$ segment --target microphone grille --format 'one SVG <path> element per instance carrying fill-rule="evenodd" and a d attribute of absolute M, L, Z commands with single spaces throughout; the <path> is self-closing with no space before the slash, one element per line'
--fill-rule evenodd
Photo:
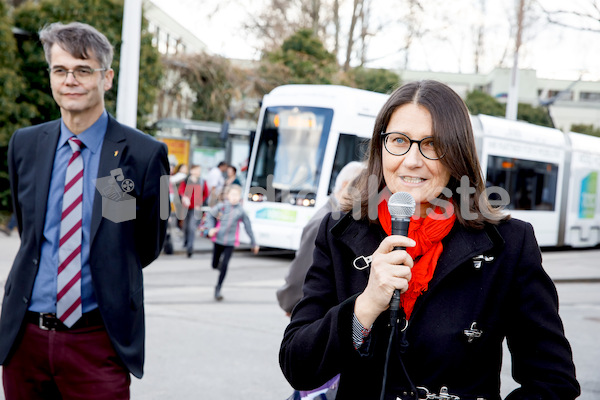
<path fill-rule="evenodd" d="M 404 192 L 397 192 L 392 195 L 388 201 L 388 208 L 391 216 L 397 218 L 406 218 L 412 216 L 414 213 L 416 205 L 414 198 L 408 193 Z"/>

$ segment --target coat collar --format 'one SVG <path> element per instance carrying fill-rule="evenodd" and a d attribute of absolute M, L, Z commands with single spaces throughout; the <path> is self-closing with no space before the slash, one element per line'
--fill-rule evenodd
<path fill-rule="evenodd" d="M 484 229 L 480 230 L 468 229 L 456 222 L 451 231 L 443 241 L 443 251 L 438 261 L 434 275 L 429 284 L 429 292 L 451 272 L 457 267 L 467 261 L 479 255 L 484 255 L 497 254 L 504 245 L 504 241 L 498 232 L 495 226 L 487 224 Z"/>
<path fill-rule="evenodd" d="M 52 174 L 52 170 L 58 141 L 60 134 L 60 120 L 55 120 L 43 125 L 43 129 L 36 143 L 36 167 L 39 173 L 36 173 L 35 196 L 35 230 L 37 243 L 41 243 L 41 237 L 43 233 L 49 189 Z"/>
<path fill-rule="evenodd" d="M 382 240 L 387 236 L 379 224 L 372 224 L 365 220 L 356 220 L 352 217 L 352 213 L 348 212 L 342 216 L 340 220 L 330 229 L 331 234 L 342 243 L 352 250 L 355 256 L 370 256 L 378 247 Z"/>
<path fill-rule="evenodd" d="M 36 173 L 35 220 L 36 239 L 40 244 L 44 226 L 44 222 L 46 211 L 48 195 L 56 149 L 60 135 L 60 119 L 45 124 L 36 145 L 36 164 L 40 173 Z M 126 146 L 124 127 L 109 114 L 109 119 L 107 129 L 101 151 L 98 173 L 97 177 L 110 176 L 110 171 L 118 167 Z M 92 243 L 102 218 L 102 197 L 96 189 L 94 199 L 91 226 L 90 244 Z"/>

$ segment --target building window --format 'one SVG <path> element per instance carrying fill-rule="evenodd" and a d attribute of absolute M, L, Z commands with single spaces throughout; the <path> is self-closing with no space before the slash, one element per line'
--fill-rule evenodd
<path fill-rule="evenodd" d="M 167 54 L 168 52 L 168 45 L 169 35 L 165 32 L 161 30 L 159 30 L 157 36 L 157 43 L 158 43 L 157 47 L 159 52 L 163 54 Z"/>
<path fill-rule="evenodd" d="M 171 35 L 168 38 L 167 50 L 168 54 L 176 54 L 177 52 L 178 41 Z"/>
<path fill-rule="evenodd" d="M 573 92 L 571 91 L 554 90 L 548 89 L 549 90 L 543 89 L 545 90 L 538 90 L 538 96 L 543 99 L 548 100 L 556 97 L 555 101 L 556 100 L 561 101 L 573 101 Z"/>
<path fill-rule="evenodd" d="M 160 30 L 159 27 L 150 22 L 149 21 L 148 28 L 148 32 L 152 34 L 152 46 L 156 48 L 158 47 L 159 40 L 158 39 L 159 34 Z"/>
<path fill-rule="evenodd" d="M 580 101 L 585 102 L 600 102 L 600 92 L 581 92 L 580 95 Z"/>

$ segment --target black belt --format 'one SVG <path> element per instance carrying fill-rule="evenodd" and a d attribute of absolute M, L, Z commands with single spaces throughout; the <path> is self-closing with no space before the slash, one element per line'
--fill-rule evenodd
<path fill-rule="evenodd" d="M 38 325 L 40 329 L 45 330 L 65 331 L 70 330 L 103 325 L 103 321 L 99 309 L 95 309 L 87 313 L 83 313 L 79 320 L 75 324 L 69 328 L 59 319 L 57 318 L 55 313 L 40 313 L 29 311 L 26 312 L 25 318 L 26 322 Z"/>

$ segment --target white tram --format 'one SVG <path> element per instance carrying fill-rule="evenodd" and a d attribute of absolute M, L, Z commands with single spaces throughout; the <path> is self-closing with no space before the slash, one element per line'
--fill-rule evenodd
<path fill-rule="evenodd" d="M 330 85 L 286 85 L 277 88 L 264 97 L 250 160 L 245 190 L 244 207 L 252 222 L 254 233 L 260 246 L 297 250 L 303 227 L 317 209 L 323 205 L 341 168 L 350 161 L 362 159 L 372 133 L 375 117 L 387 99 L 387 95 L 346 87 Z M 471 117 L 480 161 L 488 186 L 499 186 L 507 190 L 510 196 L 509 213 L 533 224 L 540 246 L 592 247 L 600 244 L 600 193 L 598 176 L 600 172 L 600 138 L 574 133 L 564 133 L 560 130 L 483 115 Z"/>

